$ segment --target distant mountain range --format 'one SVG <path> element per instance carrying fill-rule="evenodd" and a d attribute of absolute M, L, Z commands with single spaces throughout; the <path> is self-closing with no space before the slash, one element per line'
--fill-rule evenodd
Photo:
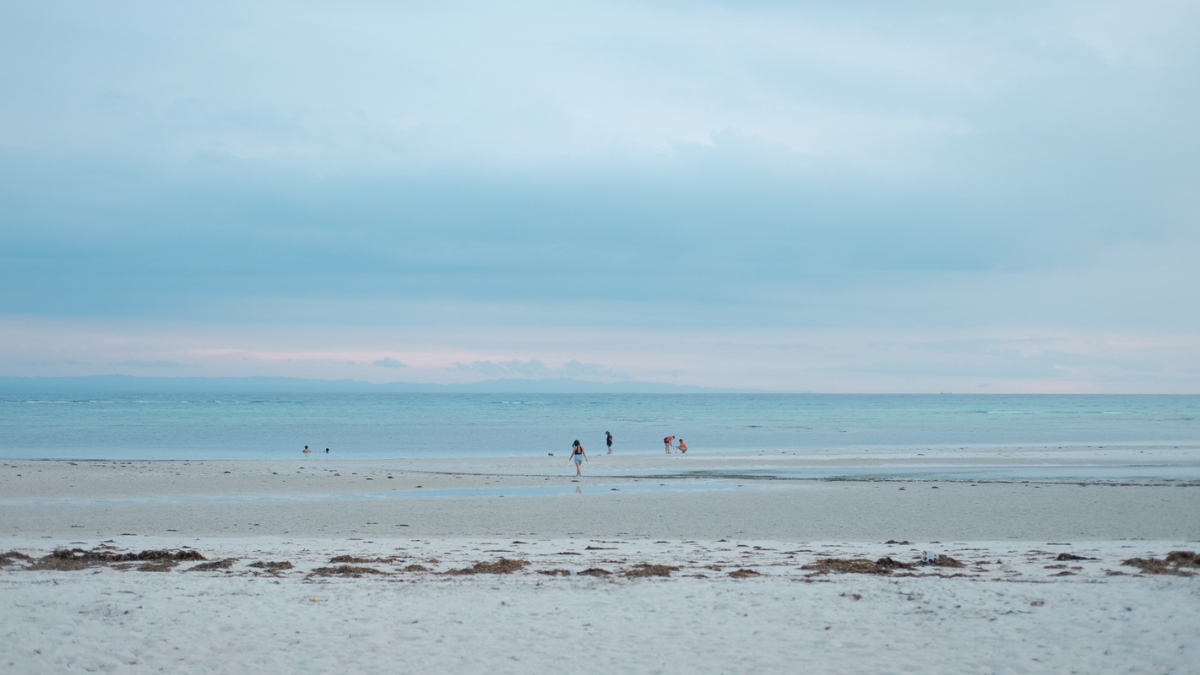
<path fill-rule="evenodd" d="M 0 393 L 244 393 L 284 393 L 301 392 L 324 393 L 360 393 L 383 392 L 408 393 L 764 393 L 757 390 L 712 388 L 649 382 L 606 383 L 566 378 L 522 379 L 493 379 L 464 384 L 442 384 L 399 382 L 375 383 L 352 380 L 322 380 L 284 377 L 142 377 L 122 375 L 96 375 L 75 377 L 0 377 Z"/>

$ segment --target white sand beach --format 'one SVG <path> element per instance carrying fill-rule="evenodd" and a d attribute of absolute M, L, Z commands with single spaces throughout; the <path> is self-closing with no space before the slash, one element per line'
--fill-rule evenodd
<path fill-rule="evenodd" d="M 575 483 L 563 458 L 499 460 L 491 473 L 481 460 L 210 462 L 109 462 L 7 461 L 0 464 L 0 553 L 13 550 L 0 572 L 0 663 L 8 672 L 321 672 L 387 669 L 428 672 L 794 672 L 1193 673 L 1200 656 L 1200 568 L 1168 566 L 1158 575 L 1124 562 L 1200 549 L 1200 487 L 1189 484 L 1140 484 L 751 479 L 717 476 L 720 460 L 710 458 L 687 465 L 712 467 L 712 476 L 682 478 L 679 458 L 597 458 L 586 466 L 594 472 Z"/>

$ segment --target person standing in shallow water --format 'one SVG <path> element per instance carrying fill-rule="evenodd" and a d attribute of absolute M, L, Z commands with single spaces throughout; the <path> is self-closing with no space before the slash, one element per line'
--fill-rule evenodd
<path fill-rule="evenodd" d="M 571 457 L 571 461 L 574 461 L 577 472 L 577 476 L 581 476 L 581 466 L 583 461 L 587 460 L 586 453 L 579 440 L 574 440 L 573 449 Z"/>
<path fill-rule="evenodd" d="M 606 443 L 608 451 L 608 455 L 612 453 L 613 440 L 613 436 L 610 432 L 606 431 Z"/>
<path fill-rule="evenodd" d="M 676 438 L 673 434 L 664 438 L 665 450 L 666 454 L 670 454 L 672 447 L 672 441 Z"/>
<path fill-rule="evenodd" d="M 305 454 L 308 454 L 312 452 L 306 444 L 302 452 Z"/>

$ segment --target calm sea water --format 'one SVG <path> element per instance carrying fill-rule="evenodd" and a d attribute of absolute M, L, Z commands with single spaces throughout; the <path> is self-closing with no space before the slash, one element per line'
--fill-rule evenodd
<path fill-rule="evenodd" d="M 1200 396 L 1070 396 L 848 395 L 392 394 L 134 395 L 90 396 L 0 395 L 0 458 L 150 459 L 264 459 L 297 456 L 304 444 L 321 453 L 327 446 L 341 458 L 528 456 L 564 451 L 577 438 L 593 451 L 602 449 L 605 430 L 614 433 L 618 453 L 662 452 L 661 438 L 669 434 L 683 437 L 695 451 L 792 450 L 878 446 L 982 446 L 999 444 L 1200 443 Z"/>

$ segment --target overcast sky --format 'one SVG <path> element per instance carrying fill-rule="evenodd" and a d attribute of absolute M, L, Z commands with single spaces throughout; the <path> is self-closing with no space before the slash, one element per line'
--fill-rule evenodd
<path fill-rule="evenodd" d="M 830 392 L 1200 392 L 1200 3 L 1194 1 L 1078 2 L 475 2 L 115 2 L 4 3 L 0 8 L 0 375 L 282 375 L 379 381 L 462 382 L 491 377 L 565 377 Z"/>

